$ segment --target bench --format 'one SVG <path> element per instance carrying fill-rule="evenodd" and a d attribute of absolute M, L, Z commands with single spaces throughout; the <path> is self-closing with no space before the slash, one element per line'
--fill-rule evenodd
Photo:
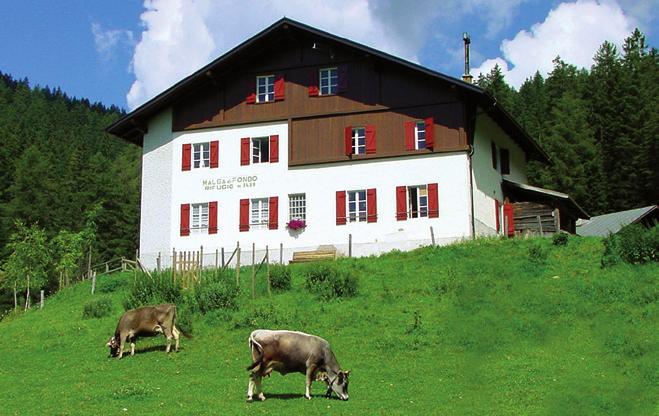
<path fill-rule="evenodd" d="M 301 251 L 293 253 L 293 257 L 290 263 L 300 263 L 320 261 L 329 260 L 336 260 L 336 250 L 315 250 L 313 251 Z"/>

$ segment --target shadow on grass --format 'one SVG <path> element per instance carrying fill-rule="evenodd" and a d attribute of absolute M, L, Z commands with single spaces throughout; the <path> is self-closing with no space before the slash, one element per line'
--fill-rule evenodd
<path fill-rule="evenodd" d="M 157 352 L 166 352 L 166 345 L 162 345 L 157 345 L 141 348 L 136 347 L 135 352 L 135 356 L 146 353 Z M 175 351 L 173 344 L 170 351 L 170 354 L 180 352 L 184 349 L 180 345 L 178 351 Z M 130 357 L 130 348 L 126 349 L 128 350 L 124 350 L 123 358 Z M 117 358 L 110 355 L 107 356 L 110 358 Z"/>
<path fill-rule="evenodd" d="M 266 401 L 271 399 L 280 400 L 304 399 L 304 394 L 300 393 L 299 394 L 291 393 L 265 393 Z M 312 394 L 312 399 L 326 399 L 325 394 Z M 336 397 L 332 396 L 330 400 L 341 400 Z M 254 403 L 260 402 L 261 401 L 255 398 Z"/>

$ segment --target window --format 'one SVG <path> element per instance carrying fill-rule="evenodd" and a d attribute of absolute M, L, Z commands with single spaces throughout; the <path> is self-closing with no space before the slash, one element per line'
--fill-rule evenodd
<path fill-rule="evenodd" d="M 262 137 L 258 138 L 252 138 L 252 163 L 264 163 L 269 162 L 269 155 L 270 151 L 269 146 L 269 137 Z"/>
<path fill-rule="evenodd" d="M 367 218 L 367 209 L 366 194 L 366 190 L 360 190 L 356 191 L 348 191 L 348 222 L 366 222 Z"/>
<path fill-rule="evenodd" d="M 306 194 L 290 194 L 289 197 L 289 220 L 306 220 Z"/>
<path fill-rule="evenodd" d="M 191 204 L 191 225 L 190 229 L 193 231 L 204 231 L 208 229 L 209 221 L 209 203 L 200 203 L 198 204 Z"/>
<path fill-rule="evenodd" d="M 426 185 L 419 185 L 417 186 L 408 186 L 408 211 L 410 218 L 428 217 L 428 194 Z"/>
<path fill-rule="evenodd" d="M 210 145 L 209 141 L 204 143 L 199 143 L 193 144 L 193 166 L 196 170 L 196 168 L 203 168 L 210 167 Z"/>
<path fill-rule="evenodd" d="M 366 154 L 365 128 L 359 127 L 352 129 L 352 154 Z"/>
<path fill-rule="evenodd" d="M 259 198 L 257 199 L 251 199 L 251 208 L 250 227 L 259 228 L 267 228 L 268 224 L 269 216 L 269 198 Z"/>
<path fill-rule="evenodd" d="M 268 75 L 266 76 L 257 76 L 256 79 L 257 92 L 256 97 L 256 102 L 270 102 L 274 101 L 275 97 L 274 89 L 275 75 Z"/>
<path fill-rule="evenodd" d="M 497 170 L 498 164 L 497 162 L 498 158 L 497 146 L 496 145 L 494 142 L 491 142 L 491 148 L 492 168 L 496 170 Z"/>
<path fill-rule="evenodd" d="M 506 175 L 510 174 L 510 163 L 509 150 L 507 149 L 501 148 L 500 151 L 501 174 Z"/>
<path fill-rule="evenodd" d="M 426 148 L 426 125 L 425 121 L 417 121 L 415 127 L 415 147 L 417 150 Z"/>
<path fill-rule="evenodd" d="M 320 69 L 319 74 L 320 87 L 319 94 L 322 95 L 330 95 L 338 93 L 338 70 L 335 66 L 334 68 L 328 68 Z"/>

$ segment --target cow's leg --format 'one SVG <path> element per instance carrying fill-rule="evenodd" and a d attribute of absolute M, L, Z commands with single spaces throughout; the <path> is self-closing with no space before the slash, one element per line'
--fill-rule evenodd
<path fill-rule="evenodd" d="M 131 356 L 134 356 L 135 352 L 135 340 L 133 337 L 130 341 L 131 349 Z"/>
<path fill-rule="evenodd" d="M 314 365 L 310 365 L 312 366 L 307 367 L 306 374 L 305 394 L 305 398 L 309 400 L 311 399 L 311 385 L 315 377 L 316 369 L 318 368 Z"/>
<path fill-rule="evenodd" d="M 120 340 L 119 353 L 118 357 L 120 360 L 123 356 L 123 353 L 125 342 L 127 338 L 126 334 L 120 333 L 119 342 Z"/>
<path fill-rule="evenodd" d="M 261 385 L 262 380 L 262 376 L 260 375 L 259 375 L 254 379 L 255 383 L 256 391 L 258 392 L 258 396 L 259 400 L 263 401 L 266 399 L 263 392 L 262 387 L 262 383 Z"/>
<path fill-rule="evenodd" d="M 264 401 L 265 397 L 262 391 L 261 383 L 262 377 L 261 375 L 254 372 L 250 373 L 250 379 L 248 384 L 247 401 L 253 401 L 253 395 L 255 391 L 258 395 L 259 400 Z"/>
<path fill-rule="evenodd" d="M 172 331 L 174 339 L 175 339 L 175 351 L 178 352 L 179 350 L 179 346 L 180 332 L 174 325 L 173 327 L 173 331 Z"/>
<path fill-rule="evenodd" d="M 173 335 L 172 330 L 168 327 L 163 327 L 163 332 L 167 340 L 166 353 L 169 353 L 171 348 L 171 342 Z"/>

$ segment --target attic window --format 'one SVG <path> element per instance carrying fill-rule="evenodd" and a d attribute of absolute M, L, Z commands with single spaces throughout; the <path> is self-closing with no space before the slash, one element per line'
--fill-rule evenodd
<path fill-rule="evenodd" d="M 335 67 L 331 68 L 326 68 L 320 69 L 319 74 L 320 87 L 319 94 L 322 95 L 332 95 L 338 93 L 338 69 Z"/>
<path fill-rule="evenodd" d="M 509 150 L 507 149 L 501 148 L 500 151 L 500 155 L 501 173 L 502 175 L 506 175 L 510 174 L 510 161 Z"/>
<path fill-rule="evenodd" d="M 266 102 L 271 102 L 275 100 L 275 94 L 274 90 L 275 76 L 273 75 L 268 75 L 264 76 L 256 76 L 256 89 L 257 87 L 256 101 L 257 103 Z"/>

